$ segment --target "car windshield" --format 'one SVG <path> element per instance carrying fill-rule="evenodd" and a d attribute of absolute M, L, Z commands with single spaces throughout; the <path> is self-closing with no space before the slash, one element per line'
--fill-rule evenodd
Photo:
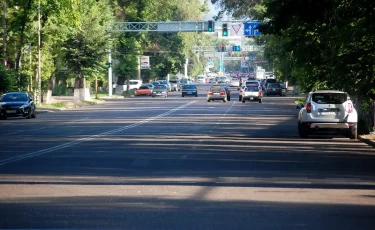
<path fill-rule="evenodd" d="M 1 98 L 1 102 L 10 102 L 23 101 L 27 101 L 27 96 L 24 94 L 6 94 Z"/>
<path fill-rule="evenodd" d="M 160 85 L 155 85 L 155 87 L 153 88 L 158 89 L 165 89 L 168 87 L 166 85 L 158 84 Z"/>
<path fill-rule="evenodd" d="M 188 80 L 187 79 L 183 79 L 179 82 L 184 83 L 188 83 Z"/>
<path fill-rule="evenodd" d="M 348 96 L 344 93 L 314 93 L 312 96 L 312 101 L 319 104 L 341 104 L 347 101 Z"/>

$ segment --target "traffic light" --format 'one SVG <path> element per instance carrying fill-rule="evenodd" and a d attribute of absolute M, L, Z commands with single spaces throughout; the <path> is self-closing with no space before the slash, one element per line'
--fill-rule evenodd
<path fill-rule="evenodd" d="M 228 36 L 228 27 L 227 23 L 223 23 L 225 24 L 222 24 L 222 36 L 224 37 Z"/>
<path fill-rule="evenodd" d="M 214 25 L 214 21 L 210 20 L 208 22 L 208 32 L 214 32 L 214 28 L 215 30 Z"/>
<path fill-rule="evenodd" d="M 107 62 L 105 66 L 104 65 L 105 69 L 109 69 L 111 67 L 111 63 Z"/>

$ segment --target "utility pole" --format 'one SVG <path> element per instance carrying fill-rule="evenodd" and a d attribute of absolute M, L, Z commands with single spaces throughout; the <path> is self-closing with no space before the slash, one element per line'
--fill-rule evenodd
<path fill-rule="evenodd" d="M 109 48 L 108 61 L 109 65 L 108 72 L 108 90 L 109 96 L 112 96 L 113 85 L 112 78 L 112 62 L 111 51 Z"/>
<path fill-rule="evenodd" d="M 3 64 L 6 68 L 7 62 L 7 56 L 6 52 L 7 46 L 7 27 L 6 29 L 7 23 L 6 24 L 7 9 L 6 0 L 4 0 L 4 14 L 3 25 L 4 29 L 3 40 L 4 49 L 3 60 Z"/>
<path fill-rule="evenodd" d="M 38 0 L 38 61 L 37 86 L 38 87 L 37 92 L 37 104 L 41 104 L 42 102 L 42 97 L 41 80 L 41 33 L 40 35 L 41 31 L 40 12 L 40 0 Z"/>

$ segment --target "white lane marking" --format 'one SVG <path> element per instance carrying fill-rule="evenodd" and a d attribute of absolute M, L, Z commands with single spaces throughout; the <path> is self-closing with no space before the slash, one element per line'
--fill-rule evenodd
<path fill-rule="evenodd" d="M 2 136 L 7 136 L 20 133 L 31 131 L 36 131 L 49 128 L 61 126 L 68 124 L 75 123 L 75 122 L 87 120 L 89 118 L 85 118 L 81 119 L 73 121 L 58 125 L 48 126 L 40 128 L 27 130 L 22 130 L 15 132 L 5 134 Z"/>
<path fill-rule="evenodd" d="M 234 105 L 236 102 L 233 102 L 233 103 L 228 109 L 225 113 L 221 118 L 221 119 L 226 117 L 226 116 L 230 110 Z"/>
<path fill-rule="evenodd" d="M 125 126 L 120 128 L 109 131 L 95 135 L 90 136 L 86 138 L 82 138 L 75 141 L 74 141 L 59 145 L 53 147 L 22 155 L 5 159 L 0 161 L 0 166 L 17 161 L 41 155 L 76 145 L 80 143 L 92 140 L 96 138 L 98 138 L 121 132 L 122 131 L 130 129 L 157 119 L 163 117 L 180 110 L 196 102 L 197 101 L 192 101 L 188 103 L 180 106 L 162 114 L 143 120 L 130 125 Z"/>

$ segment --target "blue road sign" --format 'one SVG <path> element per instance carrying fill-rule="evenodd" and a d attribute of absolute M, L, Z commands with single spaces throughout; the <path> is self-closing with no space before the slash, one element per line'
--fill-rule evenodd
<path fill-rule="evenodd" d="M 258 28 L 260 24 L 260 22 L 251 22 L 247 23 L 244 23 L 244 35 L 247 36 L 260 36 L 261 34 L 258 29 Z"/>
<path fill-rule="evenodd" d="M 232 46 L 232 51 L 235 51 L 233 52 L 237 51 L 241 51 L 240 46 Z"/>
<path fill-rule="evenodd" d="M 255 57 L 253 56 L 249 56 L 249 60 L 255 60 Z"/>

